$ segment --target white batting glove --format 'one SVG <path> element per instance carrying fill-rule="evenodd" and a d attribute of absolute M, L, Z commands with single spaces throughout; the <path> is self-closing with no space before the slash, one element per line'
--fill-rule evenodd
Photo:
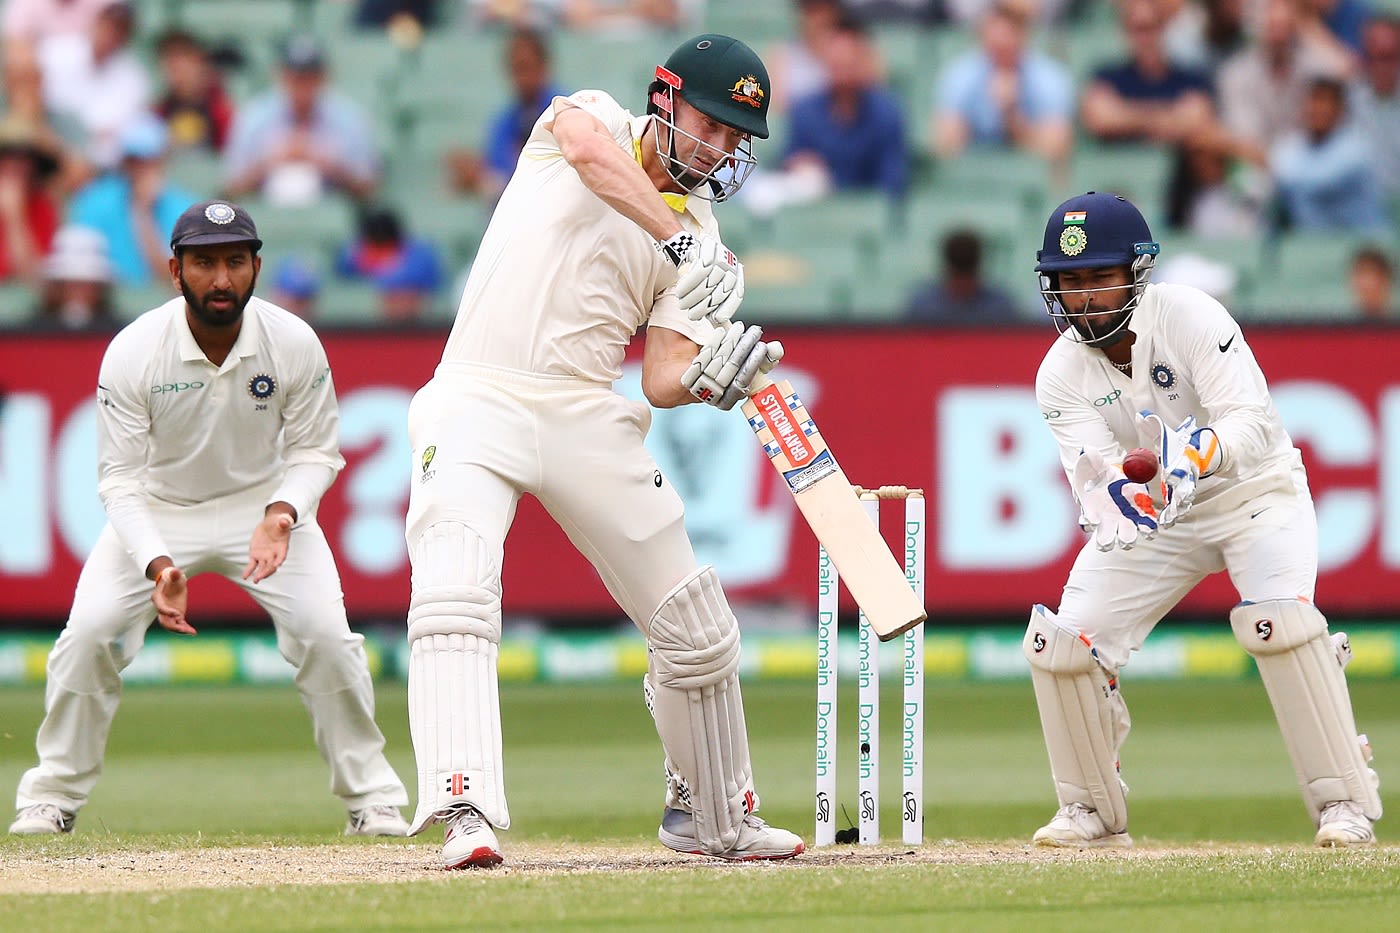
<path fill-rule="evenodd" d="M 1081 509 L 1080 526 L 1092 534 L 1095 546 L 1101 551 L 1109 551 L 1116 547 L 1130 549 L 1141 540 L 1150 540 L 1157 534 L 1158 523 L 1151 495 L 1146 485 L 1128 481 L 1119 469 L 1109 466 L 1098 451 L 1093 449 L 1082 452 L 1074 467 L 1074 490 Z"/>
<path fill-rule="evenodd" d="M 1219 469 L 1222 459 L 1222 450 L 1214 431 L 1208 427 L 1197 427 L 1195 417 L 1190 416 L 1174 429 L 1167 428 L 1160 417 L 1148 409 L 1139 412 L 1140 432 L 1152 437 L 1152 443 L 1157 444 L 1160 461 L 1163 465 L 1163 499 L 1165 504 L 1161 516 L 1161 527 L 1170 527 L 1187 514 L 1193 505 L 1199 479 L 1209 476 Z"/>
<path fill-rule="evenodd" d="M 740 322 L 732 322 L 726 326 L 717 328 L 679 380 L 695 397 L 722 410 L 730 410 L 737 402 L 746 397 L 754 379 L 758 374 L 769 372 L 782 358 L 784 351 L 780 341 L 762 341 L 762 328 L 757 326 L 746 326 Z"/>
<path fill-rule="evenodd" d="M 743 268 L 735 256 L 717 238 L 683 232 L 673 236 L 662 244 L 663 253 L 677 265 L 676 294 L 680 308 L 686 311 L 691 320 L 706 318 L 718 326 L 728 325 L 742 301 L 744 293 Z"/>

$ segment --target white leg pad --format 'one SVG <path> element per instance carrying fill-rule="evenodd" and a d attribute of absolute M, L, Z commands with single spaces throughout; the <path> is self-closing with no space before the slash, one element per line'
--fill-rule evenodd
<path fill-rule="evenodd" d="M 1119 776 L 1118 751 L 1131 726 L 1127 708 L 1117 688 L 1116 677 L 1104 670 L 1087 640 L 1063 624 L 1045 606 L 1034 606 L 1022 648 L 1031 665 L 1031 676 L 1059 803 L 1063 806 L 1075 801 L 1096 810 L 1109 833 L 1123 833 L 1127 826 L 1126 786 Z"/>
<path fill-rule="evenodd" d="M 664 600 L 648 625 L 650 695 L 656 727 L 667 755 L 671 779 L 667 803 L 679 796 L 683 804 L 686 788 L 699 842 L 704 850 L 715 855 L 735 847 L 743 820 L 756 806 L 738 671 L 740 649 L 738 624 L 724 596 L 713 567 L 704 566 L 681 582 Z"/>
<path fill-rule="evenodd" d="M 1299 598 L 1239 604 L 1230 612 L 1230 622 L 1237 640 L 1254 658 L 1272 704 L 1306 804 L 1315 824 L 1323 807 L 1332 802 L 1353 801 L 1371 821 L 1383 814 L 1376 775 L 1368 766 L 1364 739 L 1358 735 L 1343 669 L 1349 651 L 1330 639 L 1326 619 L 1312 604 Z"/>
<path fill-rule="evenodd" d="M 504 788 L 497 666 L 501 626 L 499 591 L 479 581 L 495 580 L 493 575 L 483 574 L 476 557 L 481 542 L 459 522 L 438 522 L 426 529 L 415 544 L 413 592 L 408 619 L 409 658 L 409 718 L 418 771 L 418 805 L 409 834 L 415 834 L 436 821 L 450 807 L 466 803 L 476 808 L 492 826 L 504 829 L 510 824 Z"/>

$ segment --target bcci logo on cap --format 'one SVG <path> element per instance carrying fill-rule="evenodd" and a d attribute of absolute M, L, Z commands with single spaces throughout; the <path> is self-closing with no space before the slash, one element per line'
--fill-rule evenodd
<path fill-rule="evenodd" d="M 236 215 L 233 207 L 225 203 L 217 202 L 207 206 L 203 214 L 210 222 L 221 225 L 229 224 L 234 220 Z"/>

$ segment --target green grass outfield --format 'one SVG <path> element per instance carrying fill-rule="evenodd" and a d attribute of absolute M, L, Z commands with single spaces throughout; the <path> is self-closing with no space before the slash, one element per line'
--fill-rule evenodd
<path fill-rule="evenodd" d="M 1388 842 L 1367 851 L 1319 851 L 1309 847 L 1312 833 L 1262 687 L 1257 681 L 1125 683 L 1136 726 L 1123 753 L 1138 848 L 1131 853 L 1044 852 L 1029 848 L 1027 838 L 1055 809 L 1030 684 L 930 683 L 927 704 L 926 846 L 824 849 L 790 862 L 738 866 L 671 854 L 654 841 L 662 790 L 660 750 L 636 684 L 506 685 L 502 699 L 512 829 L 501 836 L 510 868 L 490 873 L 437 872 L 438 830 L 412 840 L 347 840 L 303 711 L 292 687 L 129 687 L 111 737 L 106 772 L 71 838 L 0 838 L 0 929 L 8 931 L 119 930 L 402 930 L 591 928 L 596 929 L 837 929 L 869 918 L 885 929 L 1066 930 L 1115 925 L 1159 930 L 1392 930 L 1400 907 L 1400 847 Z M 763 816 L 811 838 L 813 690 L 809 683 L 761 682 L 745 688 Z M 1400 777 L 1400 686 L 1390 680 L 1353 682 L 1354 706 L 1392 791 Z M 0 689 L 0 785 L 7 796 L 32 759 L 42 691 L 28 687 Z M 898 839 L 897 686 L 885 695 L 882 822 L 886 839 Z M 411 785 L 413 775 L 403 687 L 389 684 L 378 695 L 392 762 Z M 844 694 L 841 796 L 854 814 L 854 687 Z M 1383 820 L 1381 838 L 1400 839 Z"/>

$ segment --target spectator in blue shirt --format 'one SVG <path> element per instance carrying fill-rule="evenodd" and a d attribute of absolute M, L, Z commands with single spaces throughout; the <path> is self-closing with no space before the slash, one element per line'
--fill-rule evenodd
<path fill-rule="evenodd" d="M 1360 131 L 1346 120 L 1346 93 L 1342 82 L 1329 78 L 1317 78 L 1310 83 L 1304 101 L 1301 130 L 1283 138 L 1270 152 L 1269 165 L 1276 181 L 1280 203 L 1293 230 L 1363 230 L 1386 232 L 1388 225 L 1368 143 Z"/>
<path fill-rule="evenodd" d="M 335 263 L 335 273 L 344 278 L 367 281 L 375 286 L 380 298 L 380 310 L 385 322 L 396 323 L 412 321 L 427 311 L 442 283 L 441 264 L 432 244 L 407 233 L 398 214 L 388 208 L 374 208 L 362 214 L 358 235 L 340 250 Z"/>
<path fill-rule="evenodd" d="M 1073 81 L 1067 69 L 1047 56 L 1026 48 L 1030 14 L 1024 3 L 999 0 L 983 16 L 979 25 L 980 48 L 956 59 L 944 69 L 938 80 L 933 145 L 934 152 L 947 160 L 959 156 L 969 145 L 1004 146 L 1026 150 L 1058 163 L 1067 157 L 1072 143 Z"/>
<path fill-rule="evenodd" d="M 1129 0 L 1120 7 L 1120 20 L 1130 54 L 1127 60 L 1099 69 L 1083 94 L 1081 109 L 1082 124 L 1087 133 L 1103 142 L 1163 143 L 1175 145 L 1205 129 L 1215 120 L 1211 84 L 1205 74 L 1178 67 L 1169 60 L 1164 41 L 1166 24 L 1155 0 Z"/>
<path fill-rule="evenodd" d="M 178 216 L 198 198 L 168 183 L 164 168 L 169 136 L 163 121 L 147 112 L 125 127 L 118 137 L 119 163 L 116 169 L 103 174 L 77 191 L 69 203 L 68 223 L 94 229 L 105 237 L 112 267 L 119 284 L 140 286 L 169 280 L 168 264 L 170 235 Z"/>
<path fill-rule="evenodd" d="M 449 180 L 454 189 L 492 200 L 498 197 L 513 173 L 521 151 L 536 122 L 554 97 L 567 94 L 553 80 L 549 49 L 542 33 L 527 28 L 512 33 L 506 46 L 504 62 L 513 91 L 512 101 L 491 119 L 483 154 L 464 149 L 451 151 L 445 156 Z"/>
<path fill-rule="evenodd" d="M 822 52 L 828 76 L 827 88 L 793 103 L 785 165 L 790 171 L 805 162 L 821 166 L 835 190 L 880 190 L 895 198 L 903 193 L 907 183 L 909 158 L 903 117 L 897 97 L 877 80 L 877 59 L 862 25 L 852 19 L 842 19 Z"/>
<path fill-rule="evenodd" d="M 225 153 L 225 194 L 232 199 L 258 192 L 275 205 L 300 206 L 316 203 L 327 190 L 340 190 L 356 198 L 368 197 L 376 187 L 380 176 L 368 115 L 354 102 L 327 85 L 325 56 L 316 40 L 308 36 L 294 37 L 283 49 L 279 87 L 253 100 L 239 109 Z"/>

